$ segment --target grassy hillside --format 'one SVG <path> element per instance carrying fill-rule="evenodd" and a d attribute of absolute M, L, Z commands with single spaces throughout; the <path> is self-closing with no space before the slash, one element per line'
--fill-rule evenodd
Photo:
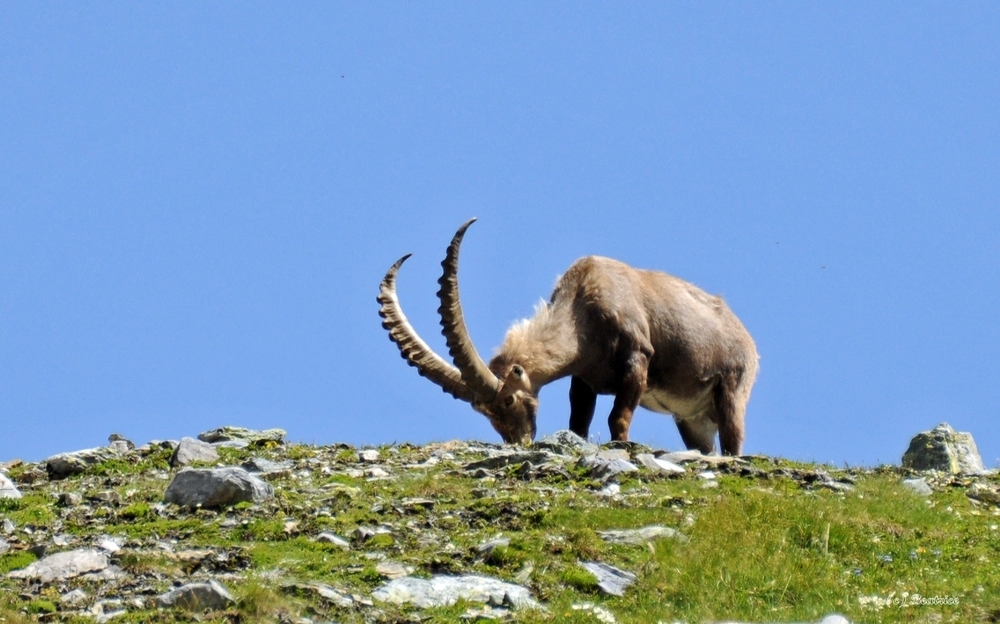
<path fill-rule="evenodd" d="M 896 468 L 842 470 L 761 457 L 720 465 L 688 463 L 684 474 L 667 476 L 644 469 L 619 479 L 619 488 L 595 480 L 573 458 L 537 466 L 514 464 L 498 469 L 465 470 L 466 466 L 500 449 L 479 443 L 454 442 L 420 447 L 405 445 L 381 446 L 378 460 L 362 462 L 353 448 L 283 445 L 243 450 L 221 449 L 221 464 L 236 465 L 252 457 L 291 461 L 291 467 L 267 477 L 277 492 L 273 501 L 218 510 L 189 510 L 161 503 L 172 474 L 169 448 L 154 447 L 104 461 L 73 477 L 51 482 L 40 465 L 18 465 L 7 469 L 24 498 L 0 500 L 0 522 L 8 519 L 7 552 L 0 556 L 0 622 L 54 621 L 93 622 L 96 615 L 119 612 L 113 622 L 188 622 L 191 614 L 154 608 L 153 598 L 178 583 L 217 578 L 238 600 L 231 608 L 197 615 L 204 622 L 452 622 L 478 614 L 521 622 L 638 622 L 813 622 L 834 611 L 856 622 L 1000 622 L 1000 514 L 995 477 L 958 478 L 929 475 L 934 491 L 928 498 L 914 493 L 900 483 L 910 475 Z M 507 611 L 470 603 L 427 609 L 370 601 L 371 592 L 393 575 L 393 562 L 417 576 L 475 573 L 525 585 L 547 609 Z M 32 563 L 39 554 L 95 545 L 109 536 L 121 547 L 110 558 L 123 571 L 111 580 L 76 579 L 44 585 L 5 576 Z M 600 561 L 638 575 L 622 597 L 604 596 L 580 561 Z M 597 531 L 655 525 L 677 528 L 687 539 L 664 538 L 637 545 L 608 544 Z M 321 583 L 347 595 L 346 602 L 322 597 L 309 583 Z M 315 539 L 324 530 L 346 538 L 350 549 Z M 480 552 L 479 546 L 499 536 L 510 543 Z M 79 492 L 82 504 L 58 497 Z"/>

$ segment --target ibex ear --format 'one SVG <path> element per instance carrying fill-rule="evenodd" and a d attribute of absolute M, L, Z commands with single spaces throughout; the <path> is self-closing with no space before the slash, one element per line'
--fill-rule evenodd
<path fill-rule="evenodd" d="M 519 365 L 514 365 L 511 370 L 511 372 L 515 377 L 519 379 L 523 379 L 524 375 L 524 369 Z"/>
<path fill-rule="evenodd" d="M 503 388 L 505 394 L 523 390 L 530 390 L 530 381 L 526 372 L 522 366 L 514 364 L 508 372 L 504 381 Z"/>

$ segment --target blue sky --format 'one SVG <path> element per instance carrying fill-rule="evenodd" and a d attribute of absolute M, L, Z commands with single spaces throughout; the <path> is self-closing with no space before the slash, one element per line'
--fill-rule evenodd
<path fill-rule="evenodd" d="M 944 421 L 974 434 L 988 467 L 1000 462 L 1000 269 L 1000 37 L 1000 7 L 994 3 L 211 3 L 34 3 L 0 5 L 0 459 L 37 460 L 61 451 L 101 445 L 113 431 L 139 442 L 190 435 L 225 424 L 286 428 L 294 441 L 363 444 L 467 438 L 500 441 L 486 420 L 406 367 L 381 327 L 374 296 L 383 273 L 400 255 L 414 253 L 398 278 L 403 309 L 426 340 L 444 353 L 436 317 L 438 264 L 457 225 L 478 216 L 464 243 L 460 276 L 466 319 L 481 353 L 487 357 L 512 321 L 527 315 L 576 257 L 595 253 L 675 274 L 725 298 L 758 342 L 762 368 L 748 409 L 746 451 L 843 464 L 897 463 L 911 436 Z M 639 410 L 631 438 L 659 447 L 682 447 L 671 418 Z M 540 435 L 566 427 L 568 380 L 541 391 Z M 591 431 L 607 441 L 604 398 Z"/>

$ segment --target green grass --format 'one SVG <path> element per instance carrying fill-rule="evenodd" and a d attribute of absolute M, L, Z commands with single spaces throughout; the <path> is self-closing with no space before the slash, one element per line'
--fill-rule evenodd
<path fill-rule="evenodd" d="M 160 450 L 146 457 L 119 458 L 62 481 L 25 487 L 24 499 L 0 501 L 0 516 L 33 533 L 15 533 L 15 548 L 0 557 L 0 574 L 31 564 L 30 535 L 74 534 L 83 543 L 101 534 L 124 536 L 131 542 L 114 560 L 131 574 L 142 576 L 159 591 L 222 571 L 239 574 L 239 581 L 225 581 L 238 599 L 232 610 L 200 616 L 204 622 L 274 622 L 306 617 L 347 623 L 403 621 L 418 616 L 429 622 L 455 622 L 471 605 L 423 610 L 385 605 L 340 609 L 309 593 L 287 591 L 291 583 L 323 583 L 363 598 L 384 582 L 375 569 L 380 557 L 412 566 L 419 577 L 440 573 L 476 573 L 512 581 L 519 577 L 548 608 L 546 612 L 515 612 L 516 622 L 595 622 L 594 614 L 572 606 L 587 601 L 611 611 L 619 622 L 810 622 L 836 611 L 859 623 L 1000 621 L 1000 508 L 972 501 L 965 495 L 967 480 L 939 487 L 930 498 L 917 497 L 902 486 L 903 472 L 890 468 L 852 472 L 856 489 L 846 492 L 807 488 L 789 475 L 818 468 L 807 464 L 755 459 L 756 477 L 720 472 L 719 487 L 706 490 L 693 469 L 680 478 L 660 478 L 644 473 L 623 483 L 620 498 L 599 497 L 594 483 L 570 467 L 569 474 L 525 482 L 515 466 L 494 479 L 476 480 L 445 462 L 428 470 L 401 467 L 426 460 L 426 450 L 408 445 L 380 451 L 396 463 L 393 479 L 369 481 L 345 472 L 359 467 L 354 449 L 293 445 L 287 449 L 223 450 L 225 463 L 238 463 L 254 455 L 298 461 L 295 471 L 310 475 L 273 480 L 278 495 L 273 503 L 194 512 L 158 505 L 168 482 L 150 474 L 164 470 L 168 452 Z M 20 580 L 0 578 L 0 622 L 22 623 L 43 615 L 73 622 L 52 591 L 28 597 Z M 600 530 L 639 527 L 655 523 L 680 529 L 690 540 L 664 539 L 644 545 L 610 545 L 597 535 Z M 635 573 L 639 579 L 620 599 L 599 594 L 595 580 L 578 562 L 598 560 Z M 312 539 L 319 531 L 330 530 L 348 539 L 361 526 L 391 525 L 392 531 L 345 550 Z M 121 500 L 72 508 L 58 508 L 55 494 L 66 491 L 96 492 L 110 489 L 118 493 Z M 115 622 L 190 622 L 185 614 L 136 608 Z M 482 556 L 475 547 L 502 534 L 511 543 Z M 404 498 L 433 499 L 433 508 L 405 507 Z M 210 548 L 214 555 L 203 561 L 184 552 Z M 59 591 L 79 586 L 93 595 L 96 587 L 72 580 Z M 156 549 L 155 542 L 173 542 L 175 555 Z M 996 489 L 996 478 L 979 479 Z"/>

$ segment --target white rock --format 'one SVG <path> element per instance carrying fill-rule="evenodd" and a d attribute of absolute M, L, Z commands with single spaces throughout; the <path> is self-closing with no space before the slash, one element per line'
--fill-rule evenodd
<path fill-rule="evenodd" d="M 156 604 L 158 608 L 178 608 L 198 612 L 208 609 L 223 609 L 235 603 L 235 599 L 223 585 L 213 579 L 205 583 L 196 583 L 188 584 L 156 597 Z"/>
<path fill-rule="evenodd" d="M 10 572 L 7 576 L 14 578 L 38 580 L 43 583 L 63 580 L 106 569 L 109 565 L 109 560 L 104 553 L 91 549 L 79 549 L 57 553 L 34 562 L 23 569 Z"/>
<path fill-rule="evenodd" d="M 0 472 L 0 499 L 9 498 L 14 499 L 18 499 L 22 497 L 22 495 L 15 485 L 7 476 Z"/>
<path fill-rule="evenodd" d="M 409 576 L 393 580 L 377 588 L 372 594 L 372 599 L 397 604 L 411 604 L 419 608 L 427 608 L 452 605 L 461 599 L 479 603 L 498 604 L 508 603 L 515 608 L 541 608 L 526 588 L 488 577 L 473 575 L 452 576 L 448 575 L 440 575 L 427 579 L 417 578 Z"/>

